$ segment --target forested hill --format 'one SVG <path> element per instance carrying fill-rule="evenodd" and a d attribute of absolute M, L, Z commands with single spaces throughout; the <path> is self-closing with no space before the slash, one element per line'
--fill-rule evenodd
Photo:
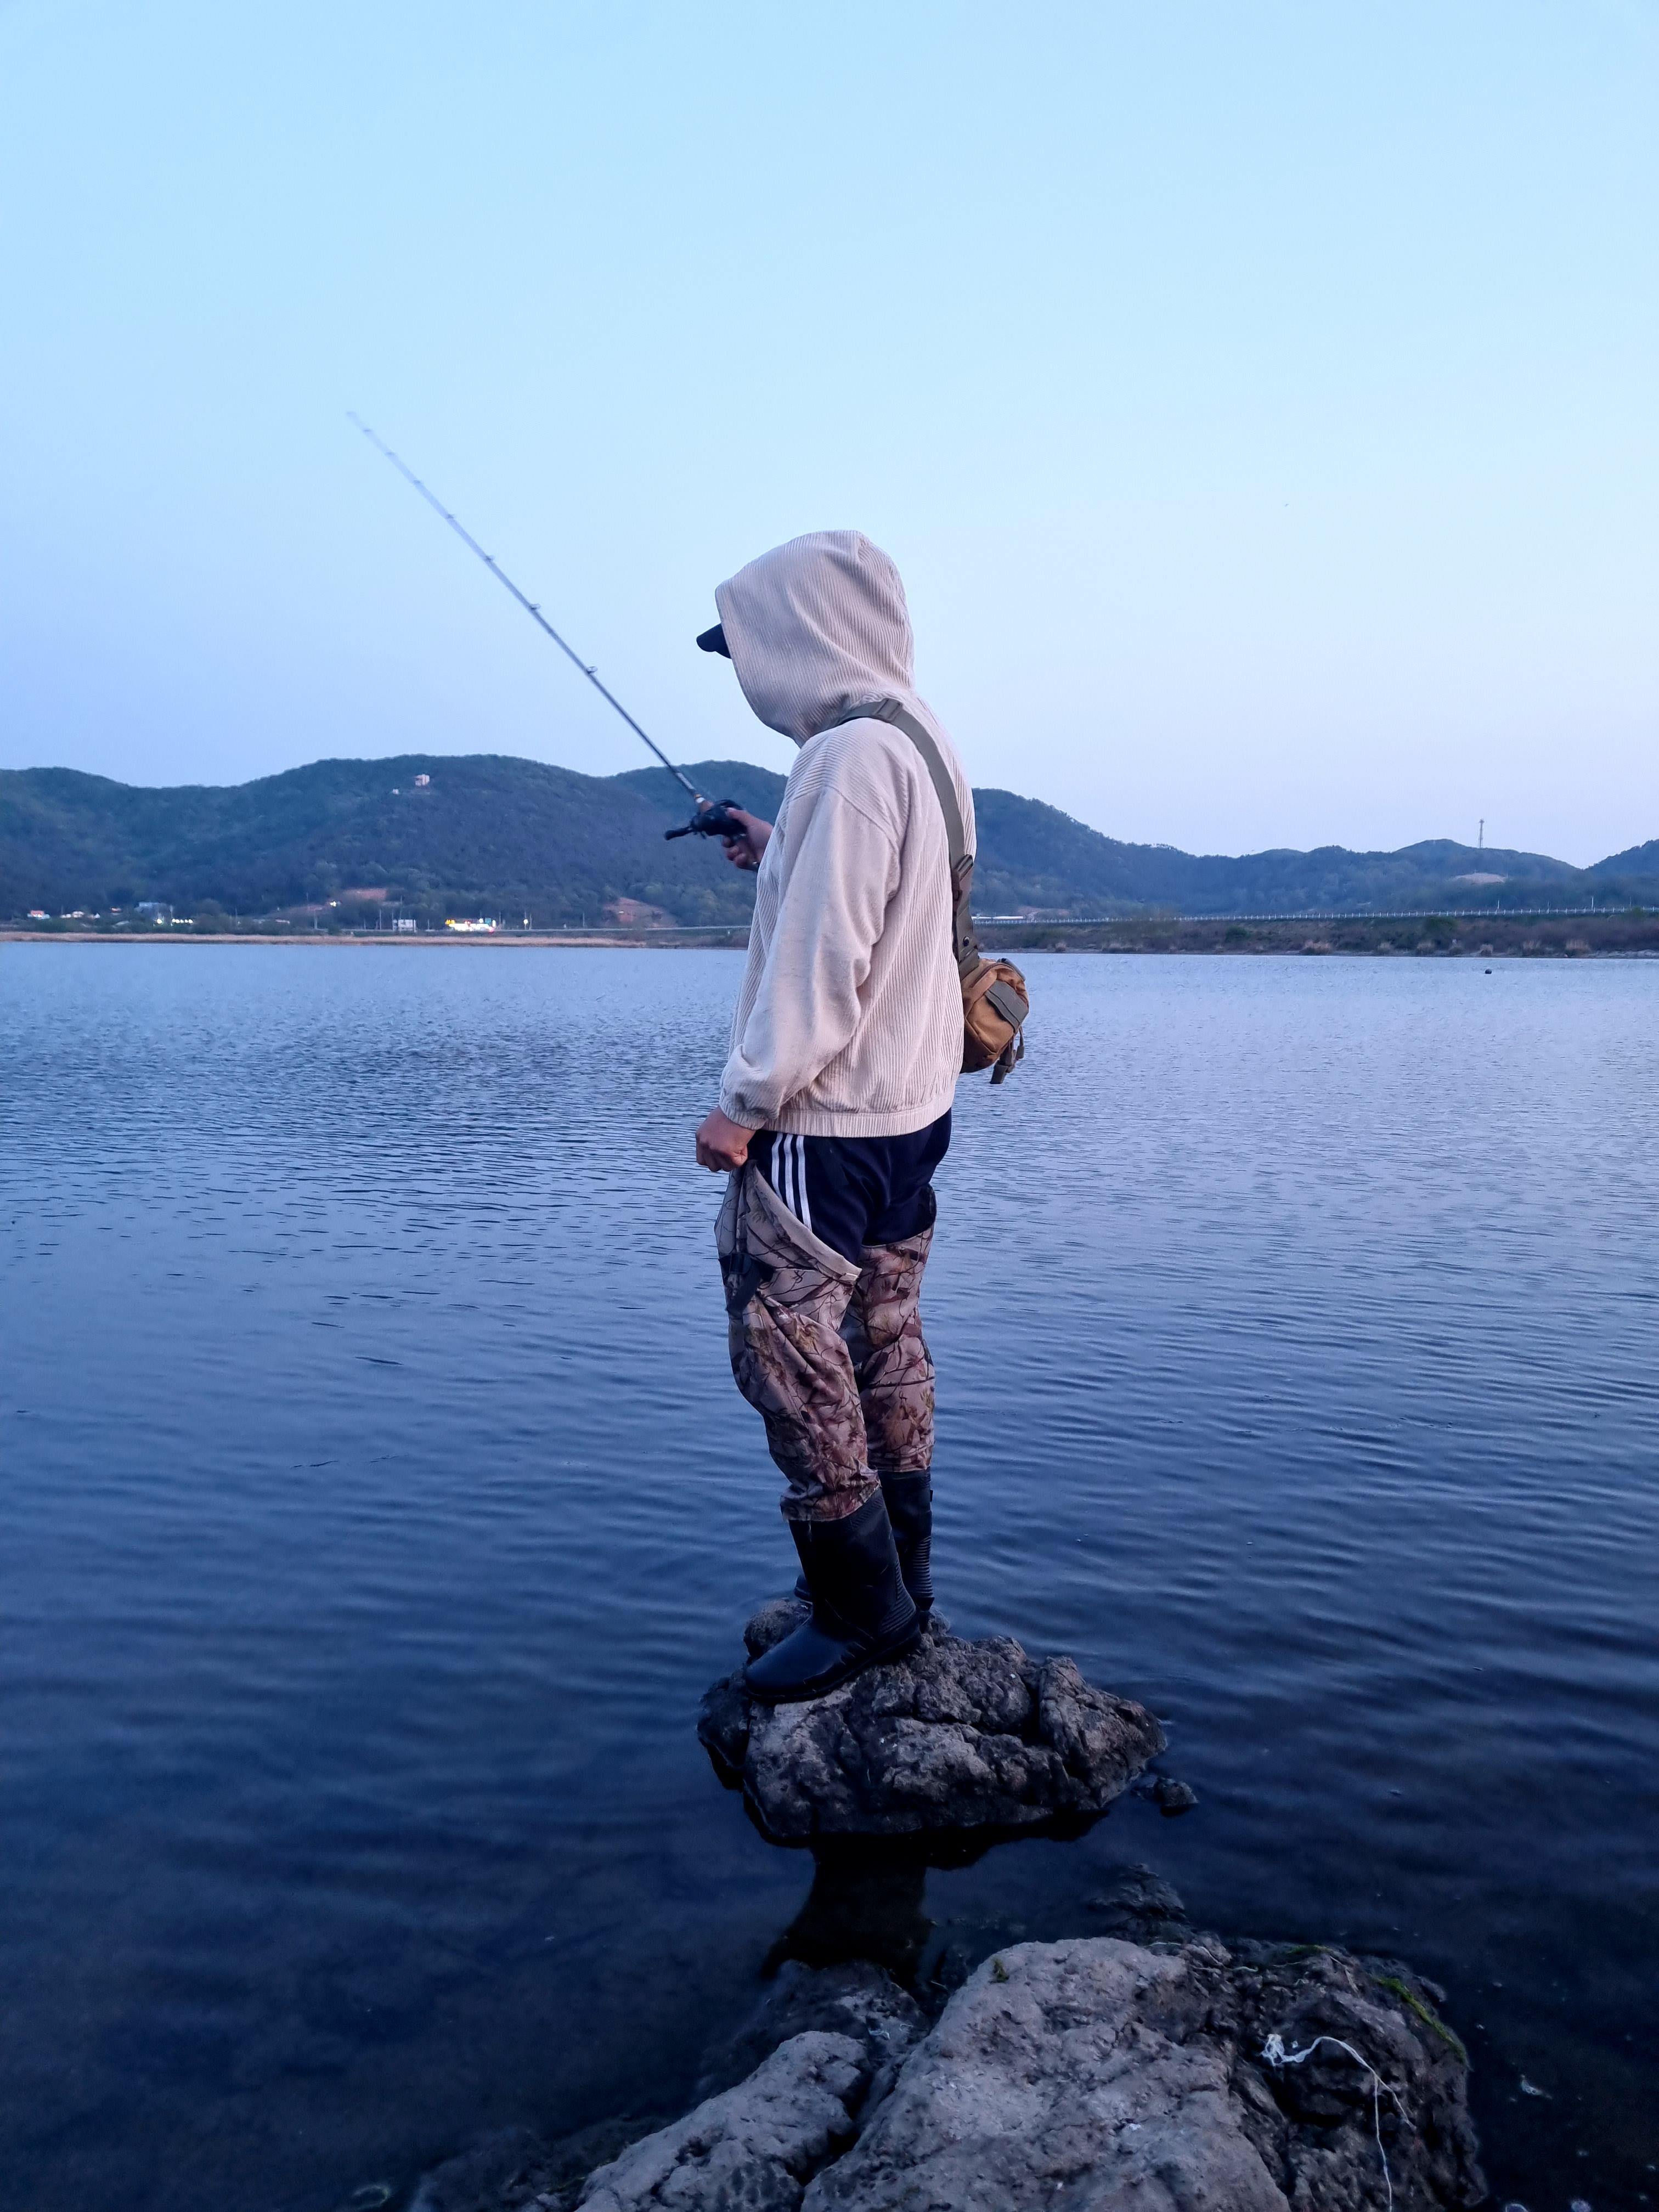
<path fill-rule="evenodd" d="M 155 899 L 191 913 L 206 902 L 246 915 L 340 898 L 356 890 L 385 890 L 416 912 L 531 914 L 539 922 L 602 920 L 606 905 L 623 897 L 660 907 L 679 921 L 743 922 L 752 906 L 751 887 L 707 840 L 664 841 L 663 829 L 690 816 L 691 805 L 665 770 L 637 777 L 598 778 L 513 757 L 483 756 L 325 761 L 240 786 L 143 788 L 62 769 L 0 773 L 0 912 L 13 915 L 36 905 L 53 913 Z M 704 763 L 693 775 L 704 788 L 774 805 L 783 779 L 747 764 Z"/>
<path fill-rule="evenodd" d="M 0 916 L 165 902 L 183 914 L 215 907 L 248 915 L 382 891 L 415 912 L 529 914 L 540 924 L 597 920 L 618 900 L 637 901 L 684 923 L 742 922 L 750 910 L 752 886 L 705 840 L 664 841 L 663 830 L 687 816 L 690 802 L 665 771 L 647 768 L 601 779 L 507 756 L 325 761 L 236 787 L 137 787 L 64 769 L 0 772 Z M 983 915 L 1032 911 L 1104 914 L 1161 907 L 1198 914 L 1642 900 L 1659 904 L 1659 839 L 1581 871 L 1545 856 L 1429 841 L 1392 853 L 1270 851 L 1241 857 L 1203 856 L 1111 839 L 1042 802 L 992 788 L 975 793 L 980 831 L 975 906 Z M 771 815 L 783 787 L 780 774 L 743 762 L 700 762 L 686 771 L 701 789 Z"/>

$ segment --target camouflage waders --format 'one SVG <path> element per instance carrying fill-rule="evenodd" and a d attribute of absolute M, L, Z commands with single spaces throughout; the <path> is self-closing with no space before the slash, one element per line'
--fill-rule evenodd
<path fill-rule="evenodd" d="M 787 1479 L 782 1513 L 792 1521 L 836 1521 L 854 1513 L 879 1491 L 879 1476 L 926 1472 L 933 1457 L 934 1368 L 920 1327 L 920 1287 L 933 1237 L 933 1200 L 928 1179 L 949 1139 L 948 1119 L 907 1139 L 864 1141 L 760 1135 L 748 1166 L 732 1176 L 718 1231 L 733 1373 L 741 1395 L 763 1415 L 770 1455 Z M 897 1227 L 911 1233 L 864 1243 L 861 1231 Z M 895 1154 L 897 1173 L 866 1174 L 871 1154 L 883 1170 Z"/>

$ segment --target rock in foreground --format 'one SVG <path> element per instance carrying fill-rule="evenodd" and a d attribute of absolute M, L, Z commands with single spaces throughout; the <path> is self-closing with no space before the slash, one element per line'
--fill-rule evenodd
<path fill-rule="evenodd" d="M 1432 2008 L 1433 1990 L 1400 1966 L 1328 1950 L 1246 1944 L 1231 1952 L 1212 1937 L 1153 1948 L 1109 1936 L 1012 1947 L 987 1960 L 951 1999 L 932 2033 L 913 2045 L 898 2021 L 892 2059 L 880 2066 L 869 2039 L 816 2031 L 793 2035 L 744 2081 L 591 2175 L 579 2201 L 593 2212 L 915 2212 L 926 2206 L 970 2212 L 1462 2212 L 1486 2197 L 1465 2104 L 1467 2058 Z M 1263 2052 L 1274 2035 L 1289 2054 L 1312 2050 L 1304 2064 L 1275 2064 Z"/>
<path fill-rule="evenodd" d="M 1013 1947 L 983 1964 L 899 2073 L 896 2087 L 846 2155 L 823 2168 L 802 2196 L 802 2212 L 899 2212 L 900 2206 L 947 2205 L 960 2212 L 1036 2212 L 1036 2207 L 1111 2212 L 1158 2206 L 1167 2212 L 1359 2212 L 1359 2207 L 1474 2207 L 1486 2197 L 1465 2106 L 1462 2052 L 1406 1983 L 1333 1951 L 1251 1962 L 1206 1938 L 1166 1953 L 1109 1937 Z M 1292 2055 L 1328 2037 L 1303 2065 L 1274 2065 L 1261 2054 L 1274 2033 Z"/>
<path fill-rule="evenodd" d="M 891 1836 L 978 1828 L 1014 1829 L 1102 1812 L 1165 1746 L 1162 1728 L 1143 1706 L 1086 1683 L 1071 1658 L 1031 1659 L 1012 1638 L 957 1639 L 937 1621 L 909 1657 L 872 1670 L 825 1698 L 773 1708 L 754 1703 L 743 1689 L 741 1669 L 711 1687 L 704 1698 L 698 1732 L 723 1778 L 742 1788 L 762 1828 L 775 1839 L 789 1842 L 830 1835 Z M 750 1656 L 769 1648 L 805 1616 L 794 1601 L 778 1600 L 760 1611 L 744 1633 Z"/>
<path fill-rule="evenodd" d="M 869 2085 L 869 2072 L 860 2042 L 832 2033 L 805 2032 L 781 2045 L 746 2081 L 708 2100 L 670 2127 L 636 2143 L 590 2177 L 580 2203 L 595 2212 L 643 2212 L 646 2207 L 684 2207 L 684 2212 L 723 2212 L 727 2206 L 747 2212 L 796 2212 L 805 2179 L 848 2142 L 856 2130 L 852 2111 Z"/>

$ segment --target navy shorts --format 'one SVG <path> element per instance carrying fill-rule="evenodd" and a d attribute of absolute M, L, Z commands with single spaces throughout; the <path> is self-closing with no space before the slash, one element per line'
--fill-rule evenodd
<path fill-rule="evenodd" d="M 804 1225 L 823 1243 L 855 1264 L 867 1245 L 897 1243 L 933 1225 L 937 1208 L 930 1180 L 950 1146 L 951 1115 L 948 1111 L 926 1128 L 898 1137 L 849 1139 L 758 1131 L 751 1139 L 748 1157 Z"/>

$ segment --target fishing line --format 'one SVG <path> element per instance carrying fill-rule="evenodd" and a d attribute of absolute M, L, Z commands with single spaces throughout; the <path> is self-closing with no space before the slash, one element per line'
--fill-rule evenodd
<path fill-rule="evenodd" d="M 1322 2044 L 1328 2043 L 1347 2055 L 1370 2076 L 1373 2101 L 1374 2131 L 1381 2160 L 1389 2212 L 1394 2205 L 1395 2195 L 1387 2154 L 1381 2131 L 1380 2113 L 1381 2095 L 1385 2093 L 1392 2099 L 1403 2120 L 1407 2119 L 1405 2105 L 1398 2091 L 1383 2081 L 1375 2067 L 1348 2043 L 1328 2034 L 1317 2035 L 1308 2046 L 1288 2051 L 1279 2031 L 1269 2033 L 1260 2056 L 1273 2068 L 1304 2065 Z"/>

